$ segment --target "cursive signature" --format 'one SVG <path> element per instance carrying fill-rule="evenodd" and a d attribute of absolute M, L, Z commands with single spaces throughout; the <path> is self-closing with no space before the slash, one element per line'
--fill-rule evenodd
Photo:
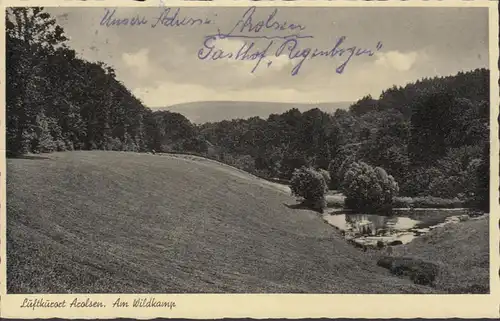
<path fill-rule="evenodd" d="M 291 32 L 296 32 L 291 34 L 286 35 L 287 38 L 294 37 L 298 37 L 300 38 L 305 37 L 309 38 L 312 36 L 301 36 L 298 32 L 305 30 L 307 28 L 301 24 L 291 23 L 287 21 L 278 21 L 276 18 L 279 9 L 274 9 L 264 20 L 257 20 L 253 17 L 256 11 L 256 7 L 251 7 L 246 10 L 242 16 L 232 28 L 228 32 L 224 33 L 218 32 L 219 36 L 225 37 L 260 38 L 269 39 L 269 36 L 262 35 L 262 32 L 268 31 Z M 284 37 L 279 35 L 273 37 L 275 38 Z"/>
<path fill-rule="evenodd" d="M 185 16 L 180 16 L 181 9 L 179 8 L 172 10 L 172 8 L 164 8 L 160 15 L 157 19 L 156 22 L 151 25 L 152 28 L 154 28 L 159 24 L 165 27 L 182 27 L 186 26 L 190 27 L 191 26 L 208 25 L 214 23 L 208 18 L 200 18 Z"/>
<path fill-rule="evenodd" d="M 127 17 L 115 17 L 117 9 L 111 9 L 105 8 L 105 13 L 101 20 L 100 25 L 108 27 L 115 26 L 140 26 L 148 23 L 147 19 L 143 16 L 140 16 L 137 14 Z"/>
<path fill-rule="evenodd" d="M 181 8 L 171 8 L 162 6 L 162 10 L 160 14 L 150 26 L 151 28 L 155 28 L 159 25 L 165 27 L 189 27 L 213 24 L 213 21 L 207 17 L 194 17 L 185 15 L 181 12 Z M 100 25 L 105 27 L 120 26 L 124 26 L 139 27 L 148 24 L 149 20 L 145 16 L 141 16 L 137 13 L 130 16 L 118 16 L 117 9 L 112 9 L 112 10 L 105 8 L 105 12 L 101 20 Z"/>
<path fill-rule="evenodd" d="M 255 65 L 251 71 L 253 73 L 259 66 L 263 59 L 267 57 L 269 50 L 273 44 L 273 40 L 270 41 L 265 49 L 257 49 L 254 41 L 248 42 L 244 42 L 242 46 L 235 52 L 224 52 L 223 50 L 216 47 L 216 40 L 219 39 L 215 36 L 210 36 L 205 38 L 204 44 L 204 48 L 201 48 L 198 52 L 198 58 L 202 60 L 224 60 L 247 61 L 256 61 Z M 272 62 L 268 60 L 268 68 Z"/>
<path fill-rule="evenodd" d="M 306 26 L 301 24 L 278 19 L 278 9 L 274 9 L 263 19 L 255 19 L 256 7 L 249 7 L 231 29 L 227 32 L 223 32 L 219 29 L 217 33 L 205 37 L 197 56 L 201 60 L 213 61 L 220 60 L 255 61 L 255 65 L 250 72 L 255 72 L 263 61 L 269 68 L 273 62 L 273 58 L 284 56 L 295 63 L 291 71 L 291 76 L 297 76 L 306 61 L 321 58 L 334 58 L 341 61 L 334 67 L 337 73 L 342 74 L 348 65 L 355 57 L 366 56 L 373 56 L 375 52 L 382 49 L 382 41 L 378 42 L 373 49 L 350 45 L 346 45 L 347 36 L 340 36 L 331 46 L 324 48 L 318 48 L 305 45 L 303 39 L 315 38 L 311 35 L 303 34 L 299 32 L 306 30 Z M 244 41 L 240 48 L 235 51 L 228 52 L 217 46 L 217 41 L 227 38 L 239 39 Z M 267 42 L 261 49 L 257 48 L 256 40 Z"/>
<path fill-rule="evenodd" d="M 269 68 L 272 64 L 274 57 L 286 56 L 290 61 L 297 61 L 291 71 L 291 76 L 296 76 L 301 69 L 305 61 L 320 58 L 338 58 L 342 61 L 335 68 L 337 74 L 342 74 L 349 63 L 354 57 L 365 56 L 373 56 L 375 51 L 382 49 L 382 42 L 378 42 L 374 49 L 362 48 L 355 46 L 345 46 L 346 36 L 339 37 L 335 43 L 329 48 L 317 48 L 301 46 L 301 40 L 297 38 L 282 38 L 269 40 L 264 49 L 257 49 L 255 41 L 245 41 L 241 47 L 236 51 L 232 52 L 226 52 L 222 49 L 217 47 L 217 39 L 224 39 L 224 37 L 218 37 L 214 35 L 205 38 L 203 45 L 198 52 L 198 58 L 202 60 L 225 60 L 248 61 L 255 61 L 256 63 L 251 71 L 253 74 L 264 60 Z"/>
<path fill-rule="evenodd" d="M 339 74 L 343 73 L 351 61 L 357 57 L 366 56 L 371 57 L 384 46 L 379 40 L 373 48 L 365 48 L 352 44 L 347 44 L 347 36 L 339 36 L 331 45 L 327 45 L 323 48 L 314 47 L 307 44 L 307 40 L 314 39 L 314 35 L 302 33 L 308 31 L 305 25 L 279 17 L 279 9 L 275 8 L 270 11 L 266 8 L 258 9 L 253 6 L 246 9 L 236 23 L 224 32 L 217 28 L 217 33 L 205 36 L 197 54 L 198 59 L 206 61 L 228 60 L 243 61 L 252 61 L 256 63 L 250 72 L 254 73 L 262 64 L 270 68 L 274 58 L 280 58 L 285 57 L 294 64 L 290 75 L 296 76 L 308 61 L 321 58 L 335 60 L 335 71 Z M 185 28 L 208 25 L 214 25 L 214 21 L 206 16 L 198 17 L 187 15 L 179 8 L 173 8 L 165 7 L 163 3 L 159 16 L 155 18 L 153 23 L 149 23 L 145 17 L 137 14 L 125 17 L 119 17 L 116 9 L 106 9 L 99 25 L 108 27 L 115 26 L 141 26 L 147 24 L 152 28 L 159 26 L 174 28 Z M 243 40 L 239 48 L 230 52 L 217 46 L 218 40 L 231 39 Z M 259 13 L 264 18 L 256 18 Z"/>
<path fill-rule="evenodd" d="M 301 68 L 305 60 L 310 59 L 314 59 L 319 57 L 336 58 L 334 57 L 345 58 L 336 68 L 336 71 L 339 75 L 343 73 L 347 65 L 353 57 L 364 56 L 373 56 L 375 51 L 382 49 L 382 42 L 378 42 L 374 50 L 370 49 L 362 48 L 356 46 L 346 47 L 342 47 L 346 39 L 346 36 L 341 36 L 332 47 L 325 49 L 306 47 L 300 48 L 300 44 L 298 39 L 288 39 L 283 42 L 276 51 L 275 55 L 278 56 L 285 54 L 290 60 L 299 60 L 292 70 L 292 75 L 295 76 Z"/>

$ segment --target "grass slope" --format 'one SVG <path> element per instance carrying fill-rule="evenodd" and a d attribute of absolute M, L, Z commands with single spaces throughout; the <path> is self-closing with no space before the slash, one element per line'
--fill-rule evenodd
<path fill-rule="evenodd" d="M 424 260 L 437 264 L 440 268 L 440 273 L 436 280 L 436 288 L 451 293 L 489 293 L 489 216 L 479 219 L 456 224 L 450 224 L 434 230 L 404 246 L 394 248 L 395 254 Z"/>
<path fill-rule="evenodd" d="M 414 293 L 435 291 L 393 276 L 367 255 L 344 242 L 339 234 L 312 211 L 288 209 L 284 204 L 292 204 L 296 201 L 282 190 L 253 177 L 215 163 L 163 156 L 116 152 L 67 152 L 47 155 L 42 158 L 8 159 L 7 164 L 7 241 L 8 293 L 117 293 L 254 292 L 363 293 Z"/>

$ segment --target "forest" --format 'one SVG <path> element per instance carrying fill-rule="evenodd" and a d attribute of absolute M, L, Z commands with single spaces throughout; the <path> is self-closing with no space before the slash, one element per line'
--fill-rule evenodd
<path fill-rule="evenodd" d="M 330 189 L 337 189 L 348 166 L 359 161 L 382 168 L 395 179 L 399 186 L 399 194 L 403 196 L 430 196 L 468 200 L 473 206 L 488 208 L 489 197 L 489 71 L 484 69 L 462 72 L 452 76 L 427 78 L 385 90 L 378 98 L 367 95 L 351 105 L 348 110 L 338 110 L 331 115 L 315 108 L 304 113 L 294 108 L 282 114 L 272 114 L 266 120 L 258 117 L 194 125 L 183 115 L 166 111 L 154 111 L 147 107 L 117 79 L 113 68 L 101 62 L 90 62 L 80 57 L 69 45 L 64 31 L 49 14 L 39 7 L 27 8 L 8 8 L 6 19 L 6 130 L 7 156 L 14 157 L 28 153 L 44 153 L 73 150 L 108 150 L 138 152 L 187 153 L 208 157 L 239 168 L 264 178 L 290 180 L 295 169 L 305 165 L 329 171 L 331 176 Z"/>

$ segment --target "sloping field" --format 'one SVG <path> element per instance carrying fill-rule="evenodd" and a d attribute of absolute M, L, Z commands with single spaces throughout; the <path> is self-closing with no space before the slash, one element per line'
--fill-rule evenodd
<path fill-rule="evenodd" d="M 436 281 L 436 288 L 452 293 L 489 293 L 489 215 L 477 220 L 473 220 L 456 224 L 450 224 L 434 230 L 406 245 L 399 247 L 395 247 L 395 254 L 421 259 L 438 264 L 441 270 Z"/>
<path fill-rule="evenodd" d="M 435 291 L 430 288 L 413 285 L 411 281 L 391 276 L 387 270 L 377 266 L 375 260 L 344 242 L 339 234 L 312 211 L 290 209 L 284 204 L 295 204 L 295 198 L 266 182 L 219 164 L 176 157 L 116 152 L 69 152 L 46 155 L 41 158 L 9 159 L 7 163 L 7 237 L 8 293 L 104 293 L 108 292 L 137 293 L 251 292 L 364 293 L 414 293 Z"/>

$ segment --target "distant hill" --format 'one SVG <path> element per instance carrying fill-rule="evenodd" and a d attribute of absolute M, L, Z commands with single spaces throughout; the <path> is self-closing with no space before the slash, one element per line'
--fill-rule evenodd
<path fill-rule="evenodd" d="M 224 120 L 237 119 L 239 118 L 244 119 L 257 116 L 266 119 L 271 114 L 281 114 L 295 107 L 302 112 L 315 108 L 317 108 L 325 112 L 331 113 L 338 109 L 346 109 L 352 104 L 349 102 L 310 103 L 312 104 L 300 103 L 264 102 L 242 101 L 201 101 L 197 102 L 184 103 L 166 107 L 150 107 L 154 110 L 166 110 L 179 113 L 187 117 L 192 122 L 198 124 L 208 122 L 216 122 Z"/>

